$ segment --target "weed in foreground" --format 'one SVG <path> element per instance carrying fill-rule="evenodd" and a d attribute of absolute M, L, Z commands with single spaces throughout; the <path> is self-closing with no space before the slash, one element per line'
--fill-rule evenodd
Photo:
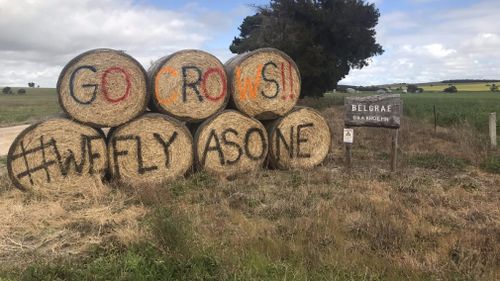
<path fill-rule="evenodd" d="M 174 215 L 172 210 L 164 207 L 160 207 L 155 209 L 147 222 L 153 238 L 152 241 L 157 249 L 167 255 L 175 255 L 181 257 L 189 257 L 191 254 L 191 247 L 193 244 L 192 234 L 187 219 Z"/>
<path fill-rule="evenodd" d="M 175 214 L 172 210 L 161 207 L 151 212 L 144 225 L 151 235 L 147 240 L 137 242 L 128 248 L 118 244 L 106 247 L 99 247 L 93 250 L 83 259 L 72 259 L 68 260 L 58 259 L 52 261 L 38 262 L 19 272 L 20 280 L 165 280 L 222 280 L 221 267 L 216 258 L 202 249 L 196 248 L 197 244 L 192 234 L 189 221 L 185 218 Z M 10 270 L 8 276 L 12 278 L 16 270 Z"/>
<path fill-rule="evenodd" d="M 181 260 L 171 257 L 163 255 L 148 244 L 138 244 L 128 250 L 115 252 L 111 251 L 94 253 L 94 257 L 78 261 L 74 260 L 70 261 L 64 261 L 60 260 L 47 263 L 41 263 L 31 266 L 22 273 L 20 280 L 45 280 L 49 281 L 58 280 L 220 280 L 220 271 L 219 266 L 213 257 L 207 256 L 194 256 L 186 260 Z"/>
<path fill-rule="evenodd" d="M 481 169 L 487 172 L 493 173 L 500 174 L 500 156 L 490 156 L 481 163 L 480 166 Z"/>

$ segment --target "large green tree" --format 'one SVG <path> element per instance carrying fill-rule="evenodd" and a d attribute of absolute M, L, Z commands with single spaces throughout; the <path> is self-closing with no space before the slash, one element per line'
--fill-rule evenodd
<path fill-rule="evenodd" d="M 370 58 L 383 53 L 382 46 L 376 42 L 374 29 L 377 24 L 380 14 L 375 5 L 361 0 L 271 0 L 269 5 L 256 7 L 257 11 L 254 15 L 246 17 L 239 28 L 241 34 L 233 40 L 230 49 L 233 53 L 241 53 L 264 47 L 273 47 L 282 50 L 294 59 L 298 66 L 302 77 L 302 96 L 322 96 L 325 91 L 335 88 L 338 82 L 348 74 L 351 68 L 361 68 L 368 65 Z"/>

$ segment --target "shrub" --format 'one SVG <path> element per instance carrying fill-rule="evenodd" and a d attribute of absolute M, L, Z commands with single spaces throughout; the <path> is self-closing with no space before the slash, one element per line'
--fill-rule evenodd
<path fill-rule="evenodd" d="M 499 90 L 497 85 L 496 84 L 492 84 L 490 87 L 490 91 L 494 92 L 498 92 Z"/>
<path fill-rule="evenodd" d="M 11 87 L 5 87 L 2 89 L 2 93 L 5 94 L 12 94 L 12 90 Z"/>
<path fill-rule="evenodd" d="M 416 93 L 418 88 L 416 85 L 413 85 L 411 84 L 407 86 L 407 91 L 410 93 Z"/>
<path fill-rule="evenodd" d="M 26 94 L 26 90 L 22 88 L 20 89 L 18 89 L 17 93 L 18 95 L 22 95 Z"/>
<path fill-rule="evenodd" d="M 452 85 L 448 87 L 443 90 L 444 92 L 449 93 L 454 93 L 458 92 L 458 88 L 457 90 L 456 86 Z"/>
<path fill-rule="evenodd" d="M 153 241 L 152 241 L 156 248 L 161 250 L 161 251 L 170 255 L 183 256 L 189 256 L 193 250 L 191 247 L 192 243 L 191 231 L 189 221 L 185 218 L 174 214 L 172 210 L 166 208 L 158 207 L 151 215 L 149 219 L 149 228 L 154 237 Z"/>

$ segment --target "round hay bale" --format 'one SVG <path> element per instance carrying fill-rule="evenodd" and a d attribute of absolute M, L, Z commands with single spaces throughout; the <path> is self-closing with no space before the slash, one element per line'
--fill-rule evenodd
<path fill-rule="evenodd" d="M 294 61 L 286 54 L 276 49 L 270 48 L 264 48 L 239 55 L 230 59 L 225 65 L 229 80 L 229 87 L 231 95 L 231 104 L 240 111 L 252 117 L 262 120 L 270 120 L 283 116 L 291 110 L 296 104 L 300 94 L 301 84 L 300 73 Z"/>
<path fill-rule="evenodd" d="M 8 173 L 15 186 L 23 190 L 52 189 L 79 188 L 79 186 L 102 184 L 102 180 L 106 173 L 108 165 L 106 141 L 103 131 L 63 118 L 54 118 L 33 125 L 27 128 L 19 134 L 12 144 L 8 153 L 7 160 Z"/>
<path fill-rule="evenodd" d="M 111 127 L 120 125 L 132 119 L 145 111 L 149 98 L 147 88 L 147 76 L 145 70 L 135 59 L 121 51 L 109 49 L 95 49 L 81 54 L 70 61 L 63 69 L 58 80 L 57 87 L 59 102 L 63 110 L 74 119 L 83 123 L 99 127 Z"/>
<path fill-rule="evenodd" d="M 265 128 L 258 120 L 244 115 L 234 110 L 227 110 L 214 116 L 202 123 L 195 133 L 195 157 L 198 168 L 222 177 L 229 177 L 259 169 L 263 164 L 267 155 L 268 147 L 268 140 Z"/>
<path fill-rule="evenodd" d="M 150 87 L 153 91 L 153 95 L 150 106 L 155 111 L 170 115 L 184 121 L 193 122 L 199 122 L 224 109 L 228 103 L 229 97 L 227 93 L 227 78 L 223 64 L 214 56 L 201 50 L 183 50 L 160 59 L 148 71 Z"/>
<path fill-rule="evenodd" d="M 112 177 L 120 182 L 128 183 L 136 186 L 146 184 L 157 184 L 173 180 L 184 175 L 193 166 L 193 140 L 192 136 L 184 124 L 168 116 L 156 113 L 148 113 L 112 130 L 108 138 L 108 148 L 110 167 L 110 173 Z"/>
<path fill-rule="evenodd" d="M 304 107 L 297 107 L 285 116 L 274 121 L 268 126 L 269 142 L 269 160 L 271 167 L 279 169 L 310 169 L 322 163 L 326 157 L 330 149 L 331 143 L 331 132 L 327 122 L 320 113 L 312 109 Z"/>

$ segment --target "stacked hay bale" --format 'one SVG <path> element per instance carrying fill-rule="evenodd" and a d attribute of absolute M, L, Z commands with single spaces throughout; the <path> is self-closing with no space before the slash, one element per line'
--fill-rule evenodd
<path fill-rule="evenodd" d="M 112 127 L 120 125 L 143 113 L 146 109 L 149 98 L 147 88 L 147 76 L 145 70 L 135 59 L 121 51 L 109 49 L 96 49 L 81 54 L 70 61 L 63 69 L 58 79 L 57 90 L 60 104 L 63 110 L 74 119 L 82 123 L 99 127 Z"/>
<path fill-rule="evenodd" d="M 231 177 L 238 174 L 248 173 L 262 167 L 267 155 L 268 149 L 268 140 L 265 127 L 257 120 L 233 110 L 227 110 L 205 121 L 196 131 L 195 136 L 195 155 L 197 167 L 210 173 L 223 177 Z"/>
<path fill-rule="evenodd" d="M 286 54 L 276 49 L 270 48 L 262 48 L 254 51 L 238 55 L 230 59 L 225 65 L 229 78 L 229 86 L 231 93 L 231 100 L 234 107 L 243 113 L 261 120 L 272 120 L 286 115 L 296 104 L 300 95 L 300 75 L 297 67 L 293 60 Z"/>
<path fill-rule="evenodd" d="M 182 176 L 192 167 L 193 161 L 193 142 L 191 134 L 185 125 L 177 120 L 165 115 L 153 113 L 148 113 L 116 128 L 112 130 L 108 136 L 108 148 L 110 168 L 110 175 L 118 181 L 136 186 L 147 184 L 154 184 L 165 182 Z"/>
<path fill-rule="evenodd" d="M 153 110 L 163 114 L 167 114 L 184 121 L 193 122 L 199 122 L 204 120 L 216 113 L 224 110 L 229 99 L 227 92 L 227 80 L 226 73 L 222 64 L 217 58 L 210 54 L 199 50 L 182 50 L 160 59 L 154 63 L 148 72 L 150 87 L 153 93 L 150 106 Z"/>
<path fill-rule="evenodd" d="M 300 75 L 296 65 L 291 58 L 279 50 L 271 48 L 264 48 L 232 57 L 225 65 L 228 78 L 230 97 L 230 106 L 239 111 L 227 110 L 205 121 L 197 130 L 194 137 L 195 149 L 195 158 L 198 168 L 206 170 L 211 173 L 226 177 L 255 170 L 264 164 L 262 155 L 266 155 L 271 167 L 279 169 L 309 169 L 321 163 L 327 156 L 331 142 L 331 133 L 327 123 L 321 115 L 312 109 L 295 107 L 300 94 Z M 266 122 L 268 130 L 265 137 L 261 135 L 262 127 L 261 122 Z"/>
<path fill-rule="evenodd" d="M 271 167 L 279 169 L 310 169 L 320 164 L 326 157 L 330 149 L 331 141 L 331 132 L 327 122 L 318 112 L 312 109 L 304 107 L 297 107 L 285 116 L 274 121 L 268 125 L 269 141 L 269 160 Z"/>
<path fill-rule="evenodd" d="M 60 105 L 67 116 L 55 118 L 36 124 L 24 130 L 12 144 L 8 154 L 8 173 L 13 182 L 18 188 L 35 190 L 44 188 L 46 189 L 77 188 L 82 185 L 90 185 L 101 186 L 103 179 L 108 172 L 108 155 L 105 134 L 98 128 L 118 126 L 141 114 L 145 111 L 149 98 L 147 88 L 147 75 L 140 63 L 122 51 L 107 49 L 95 49 L 83 53 L 74 58 L 63 68 L 57 83 L 57 92 Z"/>
<path fill-rule="evenodd" d="M 184 175 L 195 165 L 199 169 L 221 177 L 228 177 L 253 171 L 263 167 L 267 159 L 271 167 L 281 169 L 302 169 L 315 167 L 325 159 L 331 143 L 331 133 L 325 120 L 314 109 L 294 108 L 300 95 L 300 74 L 292 59 L 278 49 L 264 48 L 234 57 L 224 65 L 214 56 L 200 50 L 183 50 L 158 60 L 147 73 L 137 61 L 123 52 L 109 49 L 97 49 L 86 52 L 72 59 L 62 70 L 57 85 L 59 103 L 69 118 L 55 118 L 32 126 L 21 133 L 11 147 L 8 157 L 8 170 L 13 182 L 21 189 L 54 188 L 99 182 L 107 175 L 112 179 L 138 187 L 170 181 Z M 111 127 L 107 139 L 99 128 Z M 145 113 L 147 104 L 155 113 Z M 229 101 L 233 109 L 226 109 Z M 193 129 L 193 137 L 187 126 Z M 262 122 L 267 122 L 267 129 Z"/>
<path fill-rule="evenodd" d="M 77 188 L 82 185 L 94 185 L 99 186 L 102 179 L 106 173 L 108 165 L 105 136 L 101 130 L 90 127 L 64 118 L 55 118 L 32 125 L 19 134 L 11 146 L 8 154 L 7 163 L 8 173 L 15 186 L 23 190 Z"/>

